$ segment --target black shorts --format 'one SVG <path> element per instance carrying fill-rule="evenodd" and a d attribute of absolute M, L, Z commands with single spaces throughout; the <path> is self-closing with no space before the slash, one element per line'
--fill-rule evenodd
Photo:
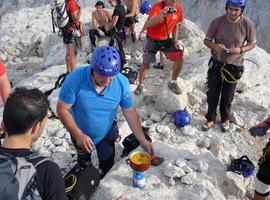
<path fill-rule="evenodd" d="M 63 35 L 63 43 L 66 44 L 71 44 L 75 43 L 75 38 L 73 34 L 71 34 L 73 33 L 66 30 L 64 30 L 62 31 Z"/>

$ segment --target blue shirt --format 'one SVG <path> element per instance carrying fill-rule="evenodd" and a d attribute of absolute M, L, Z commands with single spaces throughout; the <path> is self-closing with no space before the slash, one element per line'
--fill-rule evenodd
<path fill-rule="evenodd" d="M 110 129 L 115 118 L 119 104 L 124 110 L 133 107 L 132 95 L 131 93 L 128 79 L 120 73 L 116 75 L 106 88 L 103 90 L 102 94 L 98 94 L 92 82 L 92 77 L 91 72 L 92 68 L 90 66 L 86 66 L 77 69 L 68 75 L 62 87 L 59 95 L 59 99 L 64 103 L 72 105 L 71 109 L 71 113 L 73 117 L 75 122 L 82 132 L 87 135 L 93 140 L 94 144 L 98 144 L 105 136 Z"/>

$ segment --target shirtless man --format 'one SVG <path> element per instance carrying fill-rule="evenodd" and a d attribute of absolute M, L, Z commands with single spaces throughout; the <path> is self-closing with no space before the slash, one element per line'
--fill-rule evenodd
<path fill-rule="evenodd" d="M 92 12 L 92 27 L 89 31 L 89 35 L 92 47 L 92 52 L 96 46 L 96 36 L 101 37 L 105 36 L 110 36 L 112 32 L 105 30 L 105 25 L 109 23 L 111 21 L 112 15 L 109 11 L 104 9 L 104 4 L 102 1 L 98 1 L 95 5 L 96 9 L 96 11 Z"/>
<path fill-rule="evenodd" d="M 133 43 L 136 41 L 135 22 L 136 24 L 137 20 L 138 6 L 138 1 L 136 0 L 125 0 L 125 4 L 127 9 L 126 18 L 126 26 L 130 27 L 131 31 L 131 35 Z"/>

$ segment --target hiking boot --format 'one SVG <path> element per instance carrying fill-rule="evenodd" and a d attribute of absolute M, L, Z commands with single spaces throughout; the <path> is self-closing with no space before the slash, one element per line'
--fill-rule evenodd
<path fill-rule="evenodd" d="M 143 87 L 140 83 L 135 90 L 134 93 L 136 95 L 141 95 L 143 91 Z"/>
<path fill-rule="evenodd" d="M 137 39 L 136 36 L 136 34 L 135 33 L 131 33 L 132 42 L 135 43 Z"/>
<path fill-rule="evenodd" d="M 182 91 L 178 85 L 177 82 L 170 82 L 169 81 L 168 86 L 172 91 L 173 92 L 176 94 L 181 94 L 182 92 Z"/>
<path fill-rule="evenodd" d="M 215 125 L 215 121 L 207 121 L 202 127 L 202 129 L 203 131 L 207 131 Z"/>
<path fill-rule="evenodd" d="M 230 125 L 229 120 L 226 120 L 226 121 L 222 123 L 221 128 L 222 132 L 228 132 L 230 129 Z"/>
<path fill-rule="evenodd" d="M 154 68 L 163 70 L 164 69 L 164 65 L 162 64 L 160 63 L 162 62 L 157 62 L 159 63 L 155 63 L 153 66 Z"/>

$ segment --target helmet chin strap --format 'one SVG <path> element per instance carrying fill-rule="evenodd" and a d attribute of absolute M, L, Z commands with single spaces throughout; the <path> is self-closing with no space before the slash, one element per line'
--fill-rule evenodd
<path fill-rule="evenodd" d="M 94 74 L 94 70 L 91 70 L 91 74 L 93 78 L 94 83 L 99 87 L 104 87 L 99 83 L 97 82 L 95 77 Z"/>

